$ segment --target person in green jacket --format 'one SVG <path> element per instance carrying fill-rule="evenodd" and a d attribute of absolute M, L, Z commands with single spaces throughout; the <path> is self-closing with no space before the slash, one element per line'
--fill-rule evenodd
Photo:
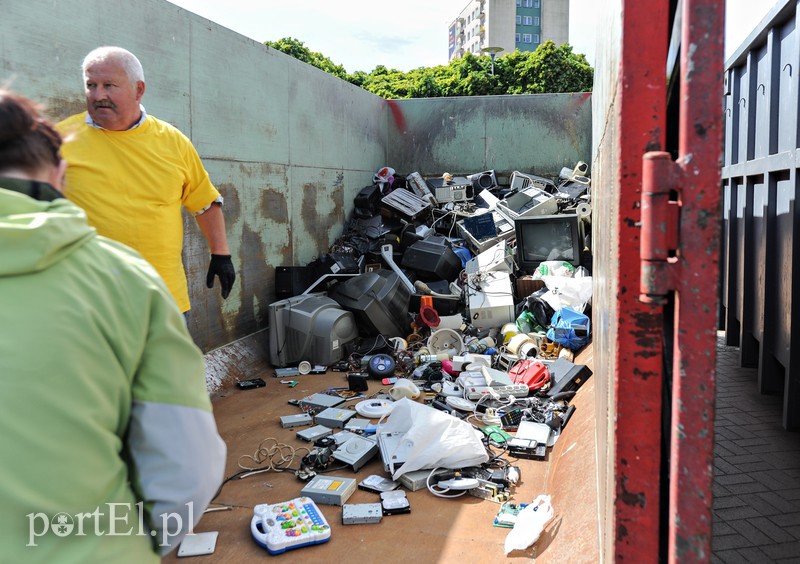
<path fill-rule="evenodd" d="M 100 236 L 88 225 L 85 213 L 58 193 L 66 165 L 60 157 L 61 137 L 28 98 L 0 89 L 0 430 L 0 562 L 159 562 L 197 523 L 222 482 L 227 448 L 218 433 L 205 384 L 204 360 L 188 332 L 181 313 L 155 270 L 133 249 Z"/>

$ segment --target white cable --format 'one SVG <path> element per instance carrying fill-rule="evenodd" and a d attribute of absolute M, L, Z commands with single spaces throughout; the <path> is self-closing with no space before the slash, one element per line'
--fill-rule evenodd
<path fill-rule="evenodd" d="M 467 490 L 458 490 L 461 492 L 457 494 L 446 495 L 442 495 L 446 492 L 452 491 L 448 488 L 437 490 L 433 489 L 433 485 L 431 482 L 431 478 L 440 468 L 438 467 L 433 469 L 426 479 L 426 485 L 428 490 L 434 495 L 441 498 L 452 498 L 459 497 L 467 493 Z"/>

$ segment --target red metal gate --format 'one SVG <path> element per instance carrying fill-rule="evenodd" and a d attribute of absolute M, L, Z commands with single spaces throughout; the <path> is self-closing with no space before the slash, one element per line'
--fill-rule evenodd
<path fill-rule="evenodd" d="M 668 531 L 668 554 L 670 562 L 710 561 L 711 546 L 716 340 L 721 209 L 720 168 L 723 129 L 722 112 L 724 3 L 713 0 L 683 0 L 678 116 L 667 113 L 662 122 L 665 128 L 670 120 L 678 120 L 677 161 L 667 152 L 649 152 L 643 158 L 641 209 L 641 300 L 656 306 L 670 305 L 675 317 L 664 320 L 674 328 L 671 351 L 665 351 L 666 358 L 671 358 L 671 372 L 664 375 L 671 383 L 669 449 L 669 496 L 666 527 Z"/>

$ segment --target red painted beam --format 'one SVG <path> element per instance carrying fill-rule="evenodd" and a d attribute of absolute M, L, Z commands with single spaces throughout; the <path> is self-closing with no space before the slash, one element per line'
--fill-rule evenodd
<path fill-rule="evenodd" d="M 669 562 L 708 562 L 711 557 L 712 498 L 717 305 L 718 291 L 721 205 L 720 168 L 723 133 L 723 51 L 724 3 L 713 0 L 684 0 L 680 100 L 680 139 L 678 163 L 683 170 L 683 186 L 680 191 L 681 205 L 679 272 L 676 300 L 675 349 L 673 368 L 673 436 L 671 441 L 669 551 Z"/>
<path fill-rule="evenodd" d="M 639 302 L 642 169 L 642 156 L 649 151 L 663 150 L 665 142 L 664 118 L 666 110 L 666 65 L 668 44 L 669 2 L 665 0 L 646 1 L 624 0 L 622 16 L 622 45 L 620 58 L 618 152 L 619 186 L 618 219 L 614 228 L 618 230 L 618 280 L 616 333 L 613 340 L 616 358 L 614 429 L 614 469 L 615 475 L 613 560 L 640 563 L 658 561 L 660 490 L 663 320 L 660 308 Z"/>

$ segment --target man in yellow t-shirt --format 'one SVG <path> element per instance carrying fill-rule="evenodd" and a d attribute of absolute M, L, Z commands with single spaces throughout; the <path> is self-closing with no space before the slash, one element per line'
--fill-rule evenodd
<path fill-rule="evenodd" d="M 223 298 L 227 298 L 236 277 L 226 237 L 221 196 L 213 185 L 191 141 L 175 127 L 146 113 L 140 102 L 145 92 L 144 74 L 141 63 L 131 52 L 118 47 L 101 47 L 89 53 L 82 63 L 87 111 L 70 117 L 57 125 L 66 139 L 62 152 L 68 164 L 64 195 L 85 210 L 91 224 L 100 234 L 124 243 L 139 251 L 159 272 L 182 311 L 187 312 L 190 308 L 187 283 L 182 262 L 183 226 L 181 207 L 193 214 L 210 247 L 211 259 L 206 281 L 208 289 L 213 286 L 215 276 L 219 278 Z"/>

